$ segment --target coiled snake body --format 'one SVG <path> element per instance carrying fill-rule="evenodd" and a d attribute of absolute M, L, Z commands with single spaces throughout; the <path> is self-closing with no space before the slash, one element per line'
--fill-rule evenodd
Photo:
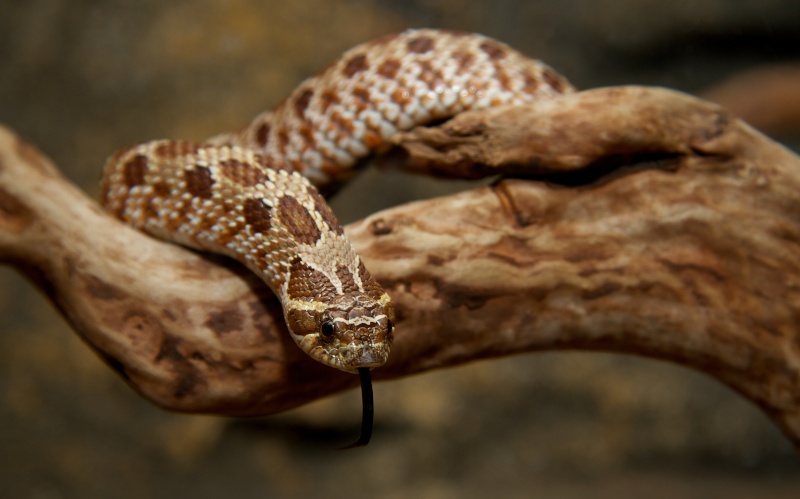
<path fill-rule="evenodd" d="M 351 177 L 358 160 L 383 148 L 394 133 L 468 110 L 546 99 L 571 90 L 570 85 L 549 67 L 485 36 L 432 30 L 411 30 L 358 45 L 318 74 L 306 80 L 274 110 L 261 114 L 240 131 L 213 137 L 203 144 L 165 140 L 150 142 L 121 150 L 108 160 L 103 178 L 102 203 L 120 219 L 150 234 L 191 247 L 228 255 L 245 264 L 265 281 L 281 301 L 289 331 L 299 347 L 319 362 L 350 373 L 385 364 L 393 337 L 394 308 L 390 298 L 367 270 L 344 236 L 342 228 L 316 188 L 331 189 Z"/>

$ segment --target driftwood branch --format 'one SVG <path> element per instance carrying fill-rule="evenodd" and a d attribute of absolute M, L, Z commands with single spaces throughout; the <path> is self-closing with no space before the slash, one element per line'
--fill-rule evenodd
<path fill-rule="evenodd" d="M 541 105 L 468 113 L 440 126 L 399 136 L 394 157 L 404 155 L 406 165 L 472 177 L 504 171 L 532 174 L 535 180 L 508 180 L 453 196 L 405 205 L 379 213 L 346 228 L 357 250 L 396 301 L 399 316 L 396 341 L 389 364 L 375 371 L 376 379 L 390 378 L 478 359 L 539 350 L 579 349 L 627 352 L 678 362 L 710 374 L 761 406 L 795 444 L 800 445 L 800 196 L 800 159 L 710 103 L 665 90 L 631 87 L 580 92 Z M 158 405 L 174 410 L 247 415 L 273 413 L 357 384 L 356 377 L 325 368 L 304 356 L 285 334 L 280 308 L 265 286 L 239 266 L 151 239 L 117 222 L 62 177 L 46 158 L 5 129 L 0 132 L 0 260 L 16 266 L 42 289 L 85 340 L 140 393 Z"/>

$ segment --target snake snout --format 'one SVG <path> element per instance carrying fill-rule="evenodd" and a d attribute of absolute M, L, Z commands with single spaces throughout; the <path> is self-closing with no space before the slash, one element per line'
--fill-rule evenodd
<path fill-rule="evenodd" d="M 377 367 L 381 366 L 386 361 L 385 357 L 378 354 L 374 349 L 370 348 L 365 348 L 360 351 L 355 363 L 360 367 L 369 367 L 367 368 Z"/>

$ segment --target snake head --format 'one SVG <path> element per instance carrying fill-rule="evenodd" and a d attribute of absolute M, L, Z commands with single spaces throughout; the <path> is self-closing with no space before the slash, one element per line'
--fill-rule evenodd
<path fill-rule="evenodd" d="M 286 309 L 286 321 L 293 338 L 303 351 L 319 362 L 346 372 L 357 373 L 358 368 L 372 368 L 381 366 L 386 362 L 394 335 L 394 304 L 385 292 L 378 300 L 364 293 L 351 293 L 337 296 L 327 303 L 317 302 L 307 303 L 308 307 L 297 307 Z"/>

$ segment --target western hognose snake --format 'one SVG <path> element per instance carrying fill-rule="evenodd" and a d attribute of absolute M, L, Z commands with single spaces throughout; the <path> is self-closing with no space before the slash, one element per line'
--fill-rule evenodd
<path fill-rule="evenodd" d="M 114 215 L 149 234 L 195 248 L 232 256 L 261 277 L 280 299 L 290 334 L 303 351 L 322 363 L 344 371 L 366 373 L 386 362 L 393 337 L 394 307 L 390 297 L 373 278 L 351 248 L 337 220 L 317 189 L 331 191 L 354 174 L 358 160 L 382 150 L 395 132 L 452 116 L 465 110 L 529 102 L 572 91 L 572 87 L 548 66 L 522 55 L 506 45 L 481 35 L 422 29 L 388 36 L 352 48 L 314 77 L 307 79 L 275 109 L 261 114 L 243 129 L 198 143 L 164 140 L 154 141 L 121 150 L 108 160 L 103 179 L 102 202 Z"/>

